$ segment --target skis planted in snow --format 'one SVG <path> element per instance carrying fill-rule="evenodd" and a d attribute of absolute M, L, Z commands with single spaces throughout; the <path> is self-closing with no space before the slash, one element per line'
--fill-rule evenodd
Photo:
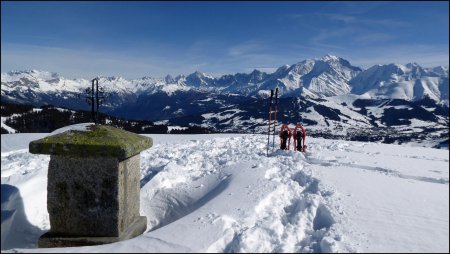
<path fill-rule="evenodd" d="M 267 157 L 268 155 L 270 143 L 270 138 L 271 122 L 272 110 L 273 94 L 274 94 L 272 88 L 271 90 L 270 89 L 271 93 L 269 100 L 269 109 L 268 111 L 269 115 L 268 120 L 269 118 L 268 125 L 268 135 L 267 152 Z"/>
<path fill-rule="evenodd" d="M 278 102 L 278 86 L 275 91 L 275 106 L 274 119 L 273 136 L 272 149 L 274 149 L 275 137 L 277 121 L 278 104 L 279 100 Z"/>

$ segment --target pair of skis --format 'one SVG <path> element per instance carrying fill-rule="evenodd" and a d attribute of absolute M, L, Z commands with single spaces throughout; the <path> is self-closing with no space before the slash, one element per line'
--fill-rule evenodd
<path fill-rule="evenodd" d="M 269 153 L 270 141 L 270 135 L 272 131 L 273 133 L 272 145 L 272 149 L 274 148 L 275 136 L 276 126 L 277 122 L 278 102 L 278 88 L 276 88 L 275 93 L 275 103 L 273 103 L 274 101 L 274 92 L 272 89 L 270 90 L 271 94 L 269 100 L 269 115 L 268 130 L 268 134 L 267 153 L 267 157 Z M 274 116 L 273 118 L 273 122 L 272 124 L 272 115 Z M 271 129 L 273 123 L 273 128 L 272 130 L 272 127 Z"/>

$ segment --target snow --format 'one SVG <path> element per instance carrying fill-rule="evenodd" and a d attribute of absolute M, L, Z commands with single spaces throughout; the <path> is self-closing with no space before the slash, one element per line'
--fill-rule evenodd
<path fill-rule="evenodd" d="M 49 135 L 49 133 L 17 133 L 13 135 L 8 135 L 2 134 L 1 137 L 1 152 L 3 156 L 3 153 L 13 152 L 16 150 L 27 149 L 30 141 L 42 138 Z M 3 171 L 2 173 L 2 178 L 3 176 Z"/>
<path fill-rule="evenodd" d="M 349 82 L 353 88 L 352 93 L 361 94 L 374 98 L 389 98 L 394 99 L 417 100 L 423 99 L 426 96 L 440 103 L 446 103 L 445 88 L 440 86 L 441 82 L 445 82 L 446 76 L 445 69 L 436 68 L 434 69 L 423 68 L 416 64 L 407 64 L 406 66 L 399 64 L 391 64 L 387 65 L 376 65 L 362 72 Z"/>
<path fill-rule="evenodd" d="M 71 125 L 58 129 L 52 132 L 51 135 L 54 135 L 62 133 L 68 131 L 80 131 L 85 132 L 83 131 L 88 131 L 88 127 L 96 124 L 92 122 L 88 123 L 83 123 Z"/>
<path fill-rule="evenodd" d="M 360 98 L 373 99 L 382 98 L 391 99 L 419 100 L 428 97 L 442 105 L 448 105 L 448 67 L 423 68 L 416 64 L 409 64 L 405 65 L 398 64 L 376 65 L 366 70 L 353 66 L 345 59 L 329 54 L 319 59 L 308 59 L 295 64 L 282 66 L 274 72 L 269 74 L 256 71 L 248 74 L 242 73 L 217 77 L 198 72 L 185 76 L 158 78 L 146 77 L 128 80 L 121 77 L 99 77 L 99 84 L 104 88 L 106 93 L 117 95 L 121 98 L 148 96 L 163 92 L 170 97 L 190 93 L 206 93 L 228 95 L 244 95 L 262 97 L 266 97 L 269 90 L 278 87 L 280 97 L 286 97 L 302 95 L 313 98 L 322 98 L 339 95 L 349 95 L 360 94 Z M 26 71 L 13 71 L 6 73 L 1 73 L 2 87 L 2 99 L 15 101 L 20 97 L 21 103 L 36 104 L 46 104 L 50 98 L 55 106 L 70 105 L 78 93 L 82 93 L 91 86 L 91 80 L 83 79 L 67 79 L 56 73 L 45 71 L 30 70 Z M 108 105 L 112 110 L 124 107 L 135 100 L 114 105 Z M 207 98 L 198 102 L 205 102 L 213 98 Z"/>
<path fill-rule="evenodd" d="M 222 121 L 227 119 L 234 120 L 239 120 L 235 118 L 234 118 L 236 114 L 240 113 L 245 112 L 245 111 L 238 109 L 231 109 L 218 113 L 210 113 L 202 114 L 202 116 L 203 118 L 208 120 L 214 118 L 218 120 L 218 121 Z"/>
<path fill-rule="evenodd" d="M 8 131 L 8 132 L 13 134 L 16 133 L 16 130 L 7 125 L 6 125 L 5 121 L 9 118 L 7 117 L 1 117 L 1 127 Z"/>
<path fill-rule="evenodd" d="M 178 91 L 187 91 L 191 89 L 188 87 L 177 84 L 167 84 L 163 86 L 161 90 L 168 94 L 169 96 Z"/>
<path fill-rule="evenodd" d="M 68 109 L 56 107 L 53 108 L 57 110 L 60 112 L 69 112 L 67 111 L 74 113 L 75 111 Z"/>
<path fill-rule="evenodd" d="M 168 132 L 172 131 L 173 130 L 185 130 L 189 127 L 175 126 L 168 126 Z"/>
<path fill-rule="evenodd" d="M 30 141 L 49 134 L 2 134 L 1 143 L 2 225 L 1 249 L 6 252 L 449 252 L 449 157 L 448 150 L 382 144 L 307 138 L 308 153 L 272 150 L 266 158 L 267 136 L 247 134 L 173 135 L 145 135 L 154 138 L 154 147 L 141 152 L 141 215 L 147 216 L 148 226 L 144 234 L 129 240 L 105 245 L 67 248 L 37 249 L 36 244 L 38 237 L 50 228 L 46 204 L 47 171 L 49 156 L 29 154 L 27 147 Z"/>
<path fill-rule="evenodd" d="M 212 98 L 209 98 L 201 100 L 196 100 L 199 102 L 206 102 L 211 101 L 214 99 Z M 169 108 L 170 108 L 170 107 L 169 106 Z"/>
<path fill-rule="evenodd" d="M 165 125 L 169 123 L 169 120 L 160 120 L 162 121 L 157 121 L 153 123 L 156 125 Z"/>
<path fill-rule="evenodd" d="M 173 112 L 173 114 L 183 114 L 184 110 L 181 108 L 179 108 L 179 109 Z"/>

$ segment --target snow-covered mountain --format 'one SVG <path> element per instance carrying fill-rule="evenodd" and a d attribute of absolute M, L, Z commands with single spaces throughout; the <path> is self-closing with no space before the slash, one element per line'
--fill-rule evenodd
<path fill-rule="evenodd" d="M 188 91 L 217 93 L 224 94 L 237 94 L 245 96 L 253 96 L 264 95 L 266 91 L 278 87 L 282 98 L 303 95 L 318 98 L 347 94 L 364 94 L 372 98 L 383 98 L 417 100 L 427 96 L 436 101 L 448 105 L 448 68 L 440 66 L 431 69 L 423 68 L 417 64 L 399 65 L 401 64 L 376 65 L 364 71 L 350 64 L 347 60 L 331 55 L 327 55 L 320 59 L 308 59 L 295 64 L 282 66 L 273 73 L 269 74 L 256 70 L 248 74 L 240 73 L 214 77 L 198 71 L 186 76 L 182 75 L 175 77 L 168 75 L 163 78 L 144 77 L 139 79 L 127 80 L 121 77 L 100 77 L 99 83 L 111 93 L 121 96 L 136 98 L 143 94 L 147 95 L 159 93 L 165 93 L 170 96 L 175 93 Z M 56 73 L 44 71 L 30 70 L 32 71 L 13 71 L 1 74 L 1 93 L 2 99 L 26 103 L 45 104 L 67 100 L 90 86 L 90 81 L 85 79 L 67 79 Z M 120 106 L 120 102 L 116 102 L 112 107 Z M 124 102 L 129 102 L 131 98 L 127 98 Z"/>
<path fill-rule="evenodd" d="M 194 124 L 215 129 L 219 131 L 264 132 L 267 116 L 267 96 L 270 89 L 279 88 L 281 97 L 278 118 L 280 122 L 303 122 L 319 136 L 349 137 L 349 135 L 369 136 L 366 132 L 379 134 L 381 128 L 385 128 L 385 134 L 394 135 L 398 133 L 425 133 L 426 139 L 431 137 L 440 138 L 448 134 L 449 72 L 447 67 L 424 68 L 415 63 L 404 65 L 399 64 L 379 65 L 363 70 L 350 64 L 347 60 L 331 55 L 327 55 L 319 59 L 308 59 L 295 64 L 282 66 L 272 73 L 267 73 L 255 70 L 250 73 L 239 73 L 214 77 L 198 71 L 189 75 L 167 76 L 163 78 L 144 77 L 139 79 L 128 80 L 121 77 L 99 77 L 99 84 L 104 87 L 110 96 L 100 108 L 102 112 L 118 117 L 142 120 L 159 121 L 176 125 L 185 125 Z M 84 79 L 67 79 L 55 73 L 34 70 L 30 71 L 13 71 L 1 74 L 1 101 L 39 106 L 50 104 L 55 106 L 76 109 L 90 110 L 81 93 L 91 86 L 91 81 Z"/>
<path fill-rule="evenodd" d="M 282 95 L 300 95 L 301 91 L 304 94 L 317 97 L 325 97 L 345 94 L 349 93 L 351 89 L 347 83 L 361 71 L 360 68 L 352 66 L 347 60 L 331 55 L 327 55 L 321 59 L 306 60 L 293 65 L 280 67 L 276 72 L 272 74 L 268 80 L 263 82 L 263 89 L 271 89 L 271 82 L 275 81 L 282 91 Z"/>
<path fill-rule="evenodd" d="M 351 92 L 357 94 L 364 94 L 371 98 L 389 98 L 394 99 L 417 100 L 428 97 L 438 102 L 445 103 L 448 107 L 449 101 L 448 93 L 449 87 L 448 69 L 441 67 L 443 66 L 430 69 L 424 68 L 415 63 L 404 65 L 399 64 L 379 65 L 374 66 L 360 73 L 348 83 L 352 86 Z"/>

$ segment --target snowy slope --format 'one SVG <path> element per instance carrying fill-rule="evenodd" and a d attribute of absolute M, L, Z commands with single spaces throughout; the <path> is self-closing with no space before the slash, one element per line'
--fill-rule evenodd
<path fill-rule="evenodd" d="M 7 118 L 8 117 L 1 117 L 1 127 L 3 128 L 10 134 L 16 133 L 16 130 L 12 128 L 6 124 L 5 123 L 5 122 Z"/>
<path fill-rule="evenodd" d="M 46 206 L 46 179 L 49 156 L 28 154 L 27 143 L 46 134 L 2 134 L 1 159 L 2 209 L 2 250 L 9 252 L 235 252 L 449 252 L 449 155 L 447 150 L 308 138 L 308 152 L 304 154 L 292 151 L 273 151 L 266 157 L 267 135 L 151 135 L 155 145 L 141 154 L 141 214 L 148 217 L 147 231 L 142 235 L 126 241 L 99 246 L 71 248 L 35 249 L 37 238 L 50 228 Z"/>
<path fill-rule="evenodd" d="M 304 93 L 309 94 L 313 93 L 314 94 L 321 97 L 335 96 L 349 93 L 351 89 L 348 83 L 354 77 L 361 72 L 360 68 L 352 66 L 347 60 L 331 55 L 326 55 L 321 59 L 313 61 L 306 61 L 303 63 L 312 63 L 313 65 L 310 71 L 305 73 L 295 72 L 301 75 L 302 85 L 309 91 L 303 91 Z M 293 70 L 299 68 L 298 63 Z"/>
<path fill-rule="evenodd" d="M 432 99 L 425 99 L 418 101 L 411 101 L 391 99 L 369 99 L 362 95 L 348 94 L 324 98 L 310 98 L 306 97 L 290 98 L 280 98 L 277 117 L 277 129 L 284 123 L 296 124 L 300 122 L 308 126 L 308 132 L 315 137 L 324 137 L 334 139 L 344 139 L 358 141 L 369 141 L 398 144 L 415 142 L 430 147 L 438 147 L 448 139 L 448 108 L 436 104 Z M 172 118 L 166 122 L 175 125 L 186 125 L 195 124 L 221 131 L 244 133 L 266 133 L 268 115 L 267 110 L 268 100 L 258 99 L 250 99 L 222 105 L 209 105 L 205 110 L 198 107 L 185 117 L 181 116 Z M 203 99 L 199 101 L 193 100 L 191 106 L 204 103 Z"/>
<path fill-rule="evenodd" d="M 448 69 L 442 67 L 438 67 L 431 69 L 423 68 L 415 63 L 410 63 L 404 66 L 400 64 L 376 65 L 358 74 L 355 78 L 350 81 L 352 88 L 352 93 L 359 94 L 364 94 L 372 98 L 386 98 L 397 99 L 416 100 L 424 98 L 426 96 L 438 102 L 440 102 L 448 106 Z"/>
<path fill-rule="evenodd" d="M 232 91 L 249 95 L 257 95 L 260 90 L 269 90 L 278 87 L 281 97 L 305 95 L 316 97 L 324 97 L 345 94 L 349 93 L 351 89 L 348 82 L 359 73 L 361 69 L 350 64 L 347 60 L 331 55 L 327 55 L 319 59 L 308 59 L 292 65 L 285 65 L 278 68 L 274 73 L 268 74 L 262 73 L 255 70 L 245 78 L 228 87 L 225 91 Z M 240 75 L 245 77 L 244 73 Z"/>
<path fill-rule="evenodd" d="M 421 67 L 417 63 L 404 65 L 398 64 L 376 65 L 364 71 L 358 67 L 352 66 L 348 60 L 332 55 L 327 55 L 319 59 L 308 59 L 292 65 L 285 65 L 280 67 L 273 73 L 269 74 L 256 70 L 248 74 L 242 73 L 230 74 L 216 77 L 197 71 L 186 76 L 182 75 L 175 77 L 168 75 L 163 78 L 144 77 L 139 79 L 127 80 L 121 77 L 99 77 L 99 83 L 107 88 L 108 92 L 123 96 L 136 96 L 164 93 L 170 96 L 180 92 L 193 91 L 226 94 L 239 94 L 247 96 L 260 96 L 261 92 L 279 87 L 281 97 L 305 95 L 312 97 L 327 97 L 352 93 L 359 94 L 366 94 L 372 98 L 378 97 L 415 100 L 428 96 L 434 100 L 448 105 L 448 68 L 441 66 L 429 69 Z M 2 90 L 2 99 L 12 101 L 17 100 L 29 103 L 41 104 L 50 103 L 48 99 L 58 102 L 55 97 L 63 101 L 69 99 L 90 86 L 90 81 L 85 79 L 66 79 L 58 74 L 45 71 L 30 70 L 28 71 L 12 71 L 1 74 Z M 52 98 L 46 98 L 46 94 L 50 94 Z M 121 106 L 120 102 L 115 107 Z"/>

